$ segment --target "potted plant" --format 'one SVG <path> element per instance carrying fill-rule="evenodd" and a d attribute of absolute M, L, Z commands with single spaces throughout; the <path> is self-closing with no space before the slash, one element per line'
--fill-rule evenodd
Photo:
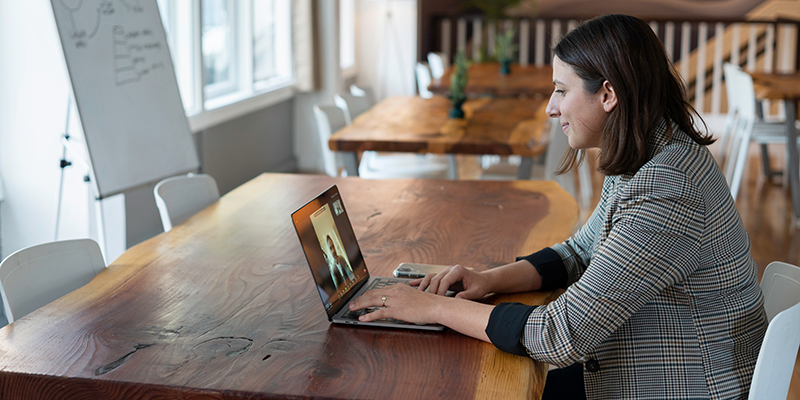
<path fill-rule="evenodd" d="M 464 118 L 464 114 L 462 106 L 467 97 L 465 91 L 468 81 L 468 69 L 470 64 L 463 50 L 460 50 L 454 58 L 454 70 L 450 80 L 450 89 L 447 96 L 452 103 L 452 107 L 449 113 L 449 118 Z"/>
<path fill-rule="evenodd" d="M 509 74 L 510 70 L 509 66 L 514 57 L 514 54 L 518 47 L 519 46 L 513 43 L 516 32 L 514 28 L 510 28 L 501 34 L 497 35 L 495 47 L 495 57 L 498 63 L 500 63 L 500 74 L 505 75 Z"/>

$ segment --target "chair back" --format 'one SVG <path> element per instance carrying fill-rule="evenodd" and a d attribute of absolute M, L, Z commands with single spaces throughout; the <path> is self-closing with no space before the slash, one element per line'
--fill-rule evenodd
<path fill-rule="evenodd" d="M 169 231 L 192 216 L 210 205 L 219 199 L 219 192 L 215 179 L 209 175 L 203 174 L 189 174 L 164 179 L 157 184 L 154 189 L 154 195 L 165 233 Z"/>
<path fill-rule="evenodd" d="M 790 264 L 782 262 L 772 262 L 767 266 L 761 280 L 761 287 L 765 301 L 765 308 L 768 320 L 769 322 L 780 312 L 787 309 L 795 304 L 800 303 L 800 267 Z"/>
<path fill-rule="evenodd" d="M 449 63 L 445 54 L 438 52 L 430 52 L 427 54 L 427 58 L 431 73 L 432 79 L 437 79 L 442 77 L 445 70 L 449 67 Z"/>
<path fill-rule="evenodd" d="M 358 97 L 364 97 L 368 104 L 370 108 L 375 105 L 375 96 L 373 91 L 370 87 L 364 86 L 360 87 L 354 84 L 352 84 L 349 89 L 351 94 Z"/>
<path fill-rule="evenodd" d="M 726 126 L 721 145 L 724 155 L 725 177 L 730 186 L 732 198 L 736 199 L 744 169 L 748 150 L 756 117 L 755 106 L 756 104 L 752 77 L 736 65 L 726 63 L 723 67 L 725 79 L 729 110 L 726 120 Z"/>
<path fill-rule="evenodd" d="M 318 130 L 319 140 L 320 140 L 324 169 L 327 175 L 334 177 L 338 176 L 338 167 L 335 155 L 329 148 L 328 142 L 332 134 L 347 125 L 344 112 L 341 108 L 331 105 L 316 105 L 313 108 Z"/>
<path fill-rule="evenodd" d="M 334 97 L 334 104 L 343 110 L 345 119 L 347 125 L 351 125 L 354 119 L 371 107 L 367 98 L 363 96 L 356 96 L 350 93 L 337 93 Z"/>
<path fill-rule="evenodd" d="M 0 263 L 0 289 L 7 321 L 11 323 L 20 318 L 86 284 L 106 266 L 99 245 L 93 239 L 79 239 L 52 242 L 24 248 L 13 253 Z"/>
<path fill-rule="evenodd" d="M 800 302 L 779 313 L 769 323 L 757 360 L 750 388 L 749 400 L 772 399 L 787 399 L 792 375 L 800 343 Z"/>
<path fill-rule="evenodd" d="M 432 82 L 430 69 L 427 65 L 419 62 L 417 62 L 415 68 L 415 72 L 417 80 L 417 86 L 419 94 L 422 98 L 429 98 L 433 97 L 433 94 L 428 88 Z"/>

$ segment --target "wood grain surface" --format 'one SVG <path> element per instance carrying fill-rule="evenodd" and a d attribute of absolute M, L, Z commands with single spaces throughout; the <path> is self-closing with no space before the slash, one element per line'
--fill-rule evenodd
<path fill-rule="evenodd" d="M 0 399 L 88 399 L 202 398 L 217 399 L 312 398 L 406 399 L 411 398 L 540 398 L 545 366 L 530 359 L 501 352 L 489 344 L 452 332 L 422 332 L 332 325 L 328 322 L 290 219 L 290 213 L 334 183 L 338 185 L 371 274 L 387 276 L 399 262 L 458 263 L 480 270 L 513 261 L 514 256 L 526 254 L 567 238 L 577 219 L 577 203 L 555 183 L 546 181 L 502 181 L 370 180 L 304 175 L 264 174 L 222 197 L 219 201 L 177 227 L 129 249 L 87 285 L 0 330 Z M 551 301 L 558 293 L 547 292 L 493 297 L 487 301 L 520 301 L 537 305 Z"/>
<path fill-rule="evenodd" d="M 800 73 L 785 74 L 775 73 L 751 73 L 753 80 L 755 91 L 758 98 L 763 99 L 796 99 L 800 98 Z"/>
<path fill-rule="evenodd" d="M 538 99 L 547 99 L 554 90 L 552 74 L 552 69 L 550 65 L 539 66 L 511 64 L 508 76 L 499 74 L 500 67 L 499 63 L 474 63 L 468 69 L 469 79 L 465 90 L 470 96 L 487 95 L 501 97 L 516 97 L 523 96 Z M 429 87 L 430 92 L 443 94 L 449 91 L 450 79 L 454 67 L 450 66 L 441 78 L 434 79 Z"/>
<path fill-rule="evenodd" d="M 486 154 L 535 156 L 545 152 L 549 136 L 549 119 L 545 113 L 546 102 L 532 99 L 490 99 L 486 98 L 469 100 L 463 104 L 465 119 L 450 119 L 447 114 L 452 105 L 449 100 L 438 96 L 428 99 L 413 97 L 396 96 L 387 98 L 356 118 L 353 124 L 338 131 L 328 140 L 331 150 L 357 152 L 369 150 L 402 152 L 468 154 Z"/>

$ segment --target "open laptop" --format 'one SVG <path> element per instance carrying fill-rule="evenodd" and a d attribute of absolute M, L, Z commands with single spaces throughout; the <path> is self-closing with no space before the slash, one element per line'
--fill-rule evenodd
<path fill-rule="evenodd" d="M 370 308 L 356 313 L 351 312 L 348 306 L 351 301 L 370 289 L 402 283 L 408 283 L 411 279 L 380 277 L 371 277 L 368 271 L 354 233 L 338 188 L 334 185 L 306 204 L 292 214 L 292 219 L 329 321 L 340 324 L 352 324 L 411 329 L 434 330 L 439 331 L 444 329 L 443 325 L 429 324 L 416 324 L 390 319 L 367 322 L 358 321 L 358 317 L 364 312 L 375 311 Z"/>

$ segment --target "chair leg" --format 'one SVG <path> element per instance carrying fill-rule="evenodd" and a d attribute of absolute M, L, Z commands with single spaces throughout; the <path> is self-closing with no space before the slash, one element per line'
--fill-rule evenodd
<path fill-rule="evenodd" d="M 447 154 L 448 168 L 448 179 L 453 180 L 459 180 L 458 165 L 455 154 Z"/>
<path fill-rule="evenodd" d="M 763 143 L 760 146 L 763 171 L 764 175 L 768 180 L 776 176 L 782 176 L 784 171 L 778 170 L 772 170 L 770 164 L 769 154 L 767 144 Z"/>

